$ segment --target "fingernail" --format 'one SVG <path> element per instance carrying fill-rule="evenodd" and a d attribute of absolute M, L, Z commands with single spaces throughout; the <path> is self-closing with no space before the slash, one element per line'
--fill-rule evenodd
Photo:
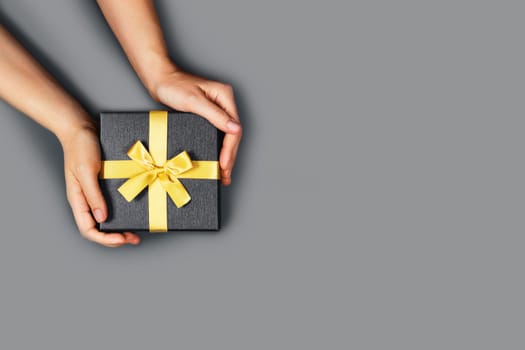
<path fill-rule="evenodd" d="M 227 122 L 227 128 L 231 131 L 235 132 L 240 130 L 240 124 L 232 120 L 231 120 Z"/>
<path fill-rule="evenodd" d="M 223 185 L 227 186 L 231 184 L 231 177 L 227 176 L 224 176 L 223 175 L 222 180 Z"/>
<path fill-rule="evenodd" d="M 139 244 L 140 243 L 140 239 L 137 237 L 132 237 L 128 238 L 128 243 L 135 245 Z"/>
<path fill-rule="evenodd" d="M 95 218 L 96 221 L 100 223 L 101 222 L 103 221 L 103 213 L 101 209 L 95 209 L 93 212 L 93 214 Z"/>

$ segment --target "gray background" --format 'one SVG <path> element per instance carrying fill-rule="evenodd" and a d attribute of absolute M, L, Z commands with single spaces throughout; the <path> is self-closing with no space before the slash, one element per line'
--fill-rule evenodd
<path fill-rule="evenodd" d="M 522 161 L 524 120 L 524 5 L 517 1 L 302 1 L 298 0 L 157 1 L 166 35 L 175 60 L 188 71 L 233 84 L 246 131 L 232 186 L 224 191 L 224 229 L 219 233 L 186 233 L 145 236 L 141 246 L 113 250 L 93 244 L 79 237 L 65 199 L 61 149 L 52 135 L 2 102 L 0 106 L 1 209 L 2 239 L 0 246 L 0 348 L 34 348 L 47 343 L 63 349 L 123 348 L 232 349 L 468 349 L 523 349 L 524 343 L 524 166 Z M 49 0 L 45 1 L 15 0 L 0 2 L 1 20 L 94 115 L 103 110 L 145 110 L 156 107 L 137 79 L 93 1 Z"/>

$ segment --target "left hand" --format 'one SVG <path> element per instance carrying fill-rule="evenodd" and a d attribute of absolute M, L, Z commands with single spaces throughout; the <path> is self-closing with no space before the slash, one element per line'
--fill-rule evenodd
<path fill-rule="evenodd" d="M 61 140 L 64 153 L 64 167 L 67 197 L 73 212 L 76 223 L 82 236 L 87 239 L 105 246 L 114 248 L 127 244 L 136 245 L 140 243 L 140 238 L 137 234 L 130 232 L 117 233 L 119 232 L 106 233 L 99 231 L 96 226 L 96 222 L 104 222 L 107 217 L 107 207 L 98 182 L 98 176 L 101 166 L 100 146 L 94 124 L 70 131 L 66 138 Z"/>
<path fill-rule="evenodd" d="M 237 111 L 232 87 L 226 84 L 209 80 L 174 69 L 162 75 L 154 86 L 150 89 L 150 93 L 154 99 L 177 110 L 194 113 L 203 117 L 216 127 L 226 133 L 219 158 L 222 183 L 228 186 L 231 182 L 231 176 L 242 135 L 242 129 Z"/>

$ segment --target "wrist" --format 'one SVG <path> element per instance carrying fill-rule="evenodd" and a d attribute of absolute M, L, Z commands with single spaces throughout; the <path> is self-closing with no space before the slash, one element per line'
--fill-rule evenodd
<path fill-rule="evenodd" d="M 93 119 L 89 117 L 86 112 L 86 114 L 76 114 L 69 118 L 67 122 L 62 125 L 62 127 L 54 132 L 56 136 L 63 148 L 67 146 L 73 138 L 75 138 L 80 132 L 87 131 L 97 134 L 97 128 Z"/>
<path fill-rule="evenodd" d="M 172 61 L 166 54 L 151 54 L 145 62 L 144 67 L 139 74 L 144 85 L 148 91 L 152 98 L 158 101 L 157 93 L 158 87 L 166 76 L 181 71 Z"/>

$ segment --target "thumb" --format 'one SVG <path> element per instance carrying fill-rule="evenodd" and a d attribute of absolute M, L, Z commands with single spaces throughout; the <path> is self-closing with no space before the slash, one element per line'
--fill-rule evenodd
<path fill-rule="evenodd" d="M 91 167 L 80 172 L 77 176 L 77 178 L 90 208 L 93 216 L 98 223 L 102 222 L 106 220 L 107 216 L 107 208 L 105 200 L 102 194 L 98 180 L 98 169 L 95 167 Z"/>

